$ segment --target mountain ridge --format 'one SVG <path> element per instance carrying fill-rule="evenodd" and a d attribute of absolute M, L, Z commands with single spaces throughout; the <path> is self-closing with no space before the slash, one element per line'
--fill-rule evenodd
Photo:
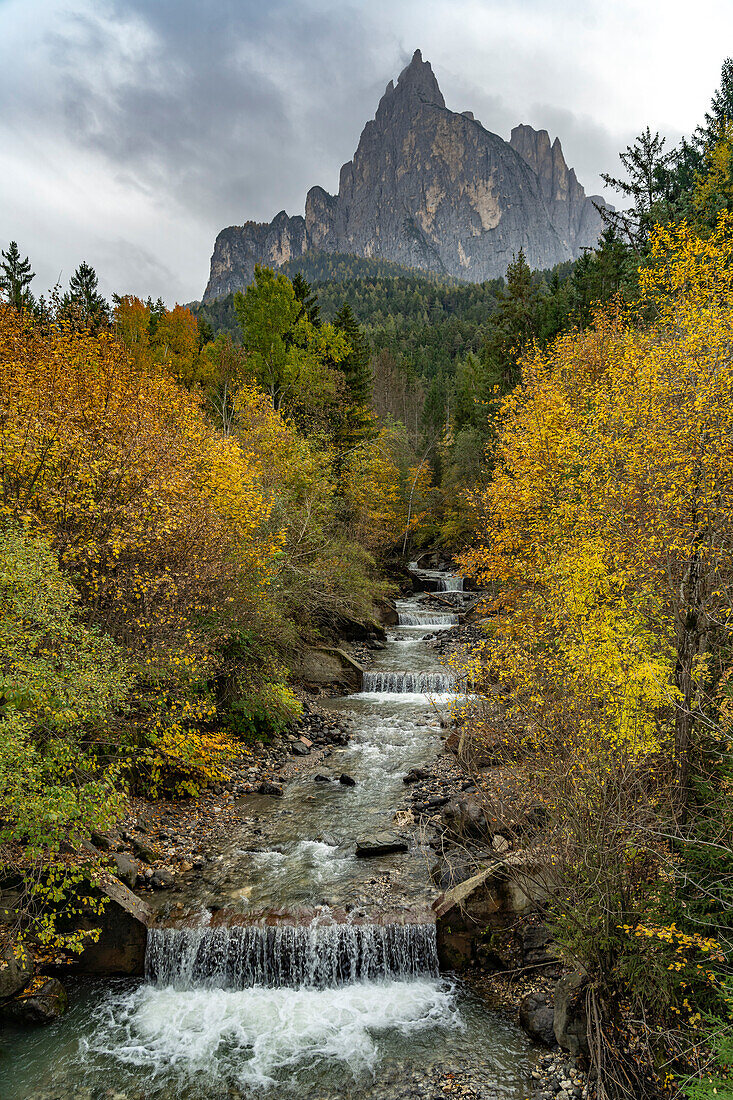
<path fill-rule="evenodd" d="M 548 268 L 577 257 L 585 248 L 594 246 L 602 227 L 598 210 L 566 163 L 558 137 L 551 145 L 548 133 L 523 124 L 514 128 L 509 142 L 483 127 L 470 112 L 449 111 L 429 62 L 417 50 L 394 84 L 390 79 L 372 120 L 365 124 L 354 157 L 341 168 L 338 194 L 332 195 L 317 184 L 306 195 L 305 216 L 280 211 L 270 223 L 249 222 L 221 230 L 216 239 L 204 302 L 250 283 L 256 263 L 277 267 L 312 250 L 382 258 L 399 264 L 477 282 L 502 276 L 521 247 L 532 268 Z"/>

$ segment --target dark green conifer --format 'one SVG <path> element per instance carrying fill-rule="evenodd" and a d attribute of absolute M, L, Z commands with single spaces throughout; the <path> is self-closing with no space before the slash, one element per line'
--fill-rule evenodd
<path fill-rule="evenodd" d="M 11 241 L 7 250 L 0 253 L 2 260 L 0 264 L 0 288 L 3 292 L 7 302 L 18 310 L 32 308 L 34 300 L 29 288 L 30 283 L 34 277 L 28 257 L 21 259 L 20 252 L 16 241 Z"/>
<path fill-rule="evenodd" d="M 98 277 L 93 267 L 83 261 L 78 267 L 70 279 L 69 290 L 64 296 L 62 304 L 64 311 L 74 324 L 97 331 L 110 321 L 110 306 L 98 290 Z"/>
<path fill-rule="evenodd" d="M 344 303 L 334 318 L 334 326 L 344 335 L 351 349 L 348 355 L 339 363 L 339 368 L 344 372 L 348 401 L 338 439 L 341 449 L 348 450 L 373 436 L 373 414 L 371 406 L 372 379 L 369 345 L 348 303 Z"/>

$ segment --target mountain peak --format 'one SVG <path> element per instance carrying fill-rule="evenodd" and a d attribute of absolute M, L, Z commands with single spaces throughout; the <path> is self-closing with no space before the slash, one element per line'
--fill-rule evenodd
<path fill-rule="evenodd" d="M 436 78 L 429 62 L 423 61 L 421 51 L 416 49 L 410 62 L 401 72 L 398 79 L 395 91 L 410 92 L 426 103 L 445 108 L 445 102 Z"/>

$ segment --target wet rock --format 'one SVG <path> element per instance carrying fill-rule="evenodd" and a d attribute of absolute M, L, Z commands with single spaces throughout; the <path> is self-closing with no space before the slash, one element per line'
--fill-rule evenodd
<path fill-rule="evenodd" d="M 0 948 L 0 999 L 14 996 L 25 988 L 33 978 L 34 970 L 34 960 L 29 950 L 18 945 L 6 944 Z"/>
<path fill-rule="evenodd" d="M 149 906 L 111 874 L 100 876 L 100 892 L 107 900 L 100 915 L 90 914 L 76 920 L 77 927 L 87 929 L 100 928 L 100 934 L 96 942 L 88 941 L 81 954 L 73 962 L 74 968 L 82 972 L 103 975 L 140 975 L 144 973 L 144 965 L 148 926 L 152 916 Z"/>
<path fill-rule="evenodd" d="M 343 785 L 352 787 L 356 785 L 356 780 L 352 777 L 345 773 L 342 773 L 339 778 L 339 782 Z"/>
<path fill-rule="evenodd" d="M 546 993 L 530 993 L 521 1000 L 519 1011 L 519 1021 L 521 1026 L 532 1039 L 547 1046 L 553 1047 L 557 1046 L 554 1031 L 554 1008 L 551 994 Z"/>
<path fill-rule="evenodd" d="M 172 872 L 164 868 L 155 870 L 150 880 L 151 886 L 155 889 L 169 889 L 175 887 L 175 877 Z"/>
<path fill-rule="evenodd" d="M 310 754 L 310 749 L 300 742 L 297 742 L 291 746 L 291 751 L 293 755 L 300 756 L 306 756 Z"/>
<path fill-rule="evenodd" d="M 107 834 L 94 830 L 91 834 L 91 840 L 98 850 L 107 852 L 116 850 L 117 845 L 113 838 Z"/>
<path fill-rule="evenodd" d="M 2 1016 L 13 1023 L 25 1025 L 36 1025 L 49 1024 L 60 1018 L 66 1010 L 68 1003 L 68 997 L 65 989 L 61 982 L 53 977 L 42 982 L 39 987 L 20 994 L 2 1007 Z"/>
<path fill-rule="evenodd" d="M 158 858 L 158 854 L 149 846 L 137 838 L 133 836 L 132 843 L 133 850 L 138 859 L 146 863 L 151 864 Z"/>
<path fill-rule="evenodd" d="M 554 1002 L 554 1034 L 559 1045 L 575 1056 L 581 1055 L 587 1058 L 589 1050 L 587 1029 L 588 1025 L 585 1002 L 588 985 L 587 976 L 581 971 L 576 971 L 562 977 L 555 987 Z"/>
<path fill-rule="evenodd" d="M 331 778 L 321 773 L 317 773 L 314 777 L 314 782 L 323 783 L 331 783 Z"/>
<path fill-rule="evenodd" d="M 113 860 L 115 867 L 115 874 L 127 887 L 134 888 L 138 874 L 137 864 L 124 853 L 114 853 Z"/>
<path fill-rule="evenodd" d="M 423 769 L 417 768 L 412 768 L 403 778 L 403 783 L 407 784 L 411 784 L 427 780 L 429 777 L 429 772 Z"/>
<path fill-rule="evenodd" d="M 525 924 L 522 928 L 520 934 L 522 949 L 522 961 L 525 966 L 536 966 L 551 963 L 557 959 L 552 947 L 552 935 L 548 927 L 543 923 L 534 921 Z"/>
<path fill-rule="evenodd" d="M 396 853 L 406 852 L 408 848 L 407 842 L 402 838 L 389 834 L 379 834 L 372 837 L 358 840 L 356 847 L 356 856 L 362 858 L 371 858 Z"/>
<path fill-rule="evenodd" d="M 257 793 L 264 795 L 268 795 L 276 797 L 282 797 L 284 788 L 270 781 L 265 780 L 258 785 Z M 308 750 L 303 750 L 307 754 Z"/>

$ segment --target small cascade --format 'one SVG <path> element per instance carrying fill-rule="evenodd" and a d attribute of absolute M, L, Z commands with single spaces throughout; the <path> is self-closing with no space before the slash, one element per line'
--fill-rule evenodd
<path fill-rule="evenodd" d="M 257 986 L 273 988 L 288 987 L 331 988 L 361 981 L 395 978 L 435 977 L 439 973 L 435 925 L 429 924 L 358 925 L 346 924 L 311 925 L 242 926 L 187 928 L 155 928 L 148 931 L 146 958 L 146 980 L 160 987 L 245 989 Z"/>
<path fill-rule="evenodd" d="M 449 612 L 421 611 L 412 610 L 408 611 L 399 610 L 398 615 L 398 626 L 440 627 L 453 626 L 458 624 L 458 615 Z"/>
<path fill-rule="evenodd" d="M 443 693 L 453 691 L 454 685 L 452 677 L 446 673 L 432 672 L 376 672 L 364 672 L 363 683 L 363 691 L 375 693 Z"/>
<path fill-rule="evenodd" d="M 463 577 L 455 575 L 448 575 L 439 579 L 438 584 L 438 590 L 446 592 L 462 592 L 464 589 L 464 582 Z"/>

